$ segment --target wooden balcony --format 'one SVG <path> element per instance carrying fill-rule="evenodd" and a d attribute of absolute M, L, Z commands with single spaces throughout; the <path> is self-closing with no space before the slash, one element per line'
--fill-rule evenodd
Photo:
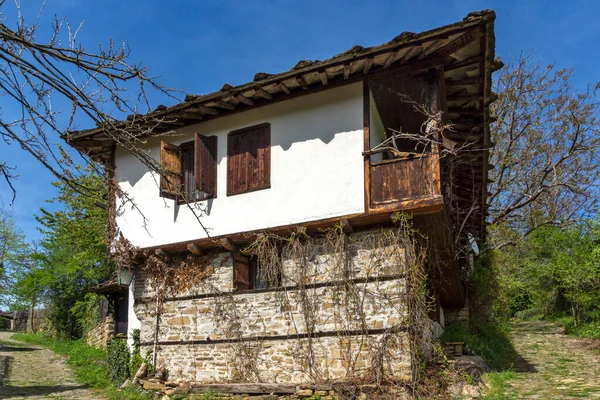
<path fill-rule="evenodd" d="M 412 210 L 424 207 L 440 206 L 444 203 L 441 195 L 439 158 L 435 155 L 425 154 L 412 158 L 408 158 L 387 160 L 371 163 L 369 170 L 369 178 L 370 211 L 389 211 Z"/>

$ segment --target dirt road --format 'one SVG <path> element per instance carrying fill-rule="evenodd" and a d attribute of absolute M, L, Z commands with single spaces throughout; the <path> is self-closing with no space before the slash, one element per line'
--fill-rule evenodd
<path fill-rule="evenodd" d="M 542 321 L 528 321 L 515 323 L 512 337 L 515 348 L 520 357 L 515 364 L 516 378 L 510 381 L 506 396 L 510 399 L 565 399 L 600 398 L 600 345 L 596 342 L 572 337 L 565 335 L 561 327 L 553 323 Z"/>
<path fill-rule="evenodd" d="M 0 332 L 0 399 L 45 399 L 82 400 L 103 399 L 83 386 L 77 383 L 72 373 L 67 366 L 63 357 L 49 350 L 39 346 L 19 342 L 9 339 L 13 332 Z"/>

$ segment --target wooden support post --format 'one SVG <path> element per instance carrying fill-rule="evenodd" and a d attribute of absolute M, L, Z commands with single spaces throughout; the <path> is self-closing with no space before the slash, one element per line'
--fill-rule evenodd
<path fill-rule="evenodd" d="M 241 95 L 240 95 L 236 97 L 239 101 L 240 102 L 247 105 L 251 106 L 254 105 L 254 101 L 253 101 L 249 98 L 245 96 Z"/>
<path fill-rule="evenodd" d="M 283 83 L 279 83 L 277 86 L 286 94 L 290 94 L 291 93 L 288 87 Z"/>
<path fill-rule="evenodd" d="M 215 102 L 217 106 L 229 110 L 234 110 L 235 108 L 235 106 L 226 102 L 220 100 L 216 100 Z"/>
<path fill-rule="evenodd" d="M 196 107 L 194 107 L 191 109 L 197 110 L 204 114 L 212 115 L 216 115 L 219 114 L 219 111 L 213 108 L 205 106 L 200 105 Z M 192 110 L 187 110 L 190 111 Z"/>
<path fill-rule="evenodd" d="M 267 100 L 272 100 L 272 98 L 273 98 L 271 94 L 262 89 L 258 89 L 257 91 L 256 89 L 256 94 L 262 97 Z"/>
<path fill-rule="evenodd" d="M 220 246 L 224 248 L 225 250 L 232 251 L 232 252 L 237 250 L 237 246 L 229 239 L 227 238 L 223 238 L 219 240 L 219 242 Z"/>
<path fill-rule="evenodd" d="M 343 79 L 346 80 L 349 78 L 350 72 L 350 64 L 345 64 L 343 68 Z"/>
<path fill-rule="evenodd" d="M 163 260 L 165 260 L 167 258 L 168 254 L 167 252 L 160 248 L 155 250 L 155 255 Z"/>
<path fill-rule="evenodd" d="M 296 79 L 299 85 L 300 86 L 301 86 L 303 90 L 308 90 L 308 87 L 305 81 L 301 76 L 297 76 Z"/>
<path fill-rule="evenodd" d="M 340 224 L 344 233 L 347 235 L 349 235 L 353 233 L 354 231 L 352 226 L 348 219 L 341 219 L 340 222 Z"/>
<path fill-rule="evenodd" d="M 372 58 L 368 58 L 365 62 L 364 64 L 363 71 L 364 74 L 367 74 L 372 66 L 374 59 Z"/>
<path fill-rule="evenodd" d="M 195 244 L 191 243 L 187 245 L 188 252 L 189 250 L 193 255 L 197 256 L 201 256 L 202 254 L 203 253 L 201 248 Z"/>
<path fill-rule="evenodd" d="M 328 77 L 326 72 L 324 71 L 323 71 L 319 73 L 319 75 L 320 79 L 323 85 L 324 86 L 328 84 Z"/>

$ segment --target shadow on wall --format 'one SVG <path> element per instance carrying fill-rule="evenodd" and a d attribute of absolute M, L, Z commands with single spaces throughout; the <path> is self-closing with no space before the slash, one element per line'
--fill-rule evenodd
<path fill-rule="evenodd" d="M 192 140 L 194 132 L 210 136 L 216 133 L 219 137 L 218 152 L 218 165 L 223 169 L 227 151 L 227 132 L 265 122 L 271 123 L 271 148 L 278 146 L 284 151 L 288 151 L 294 144 L 318 140 L 328 145 L 338 134 L 362 129 L 362 113 L 356 106 L 360 91 L 355 87 L 346 87 L 335 90 L 327 91 L 301 97 L 293 100 L 276 103 L 272 105 L 186 127 L 178 134 L 171 136 L 149 138 L 140 148 L 158 160 L 161 139 L 177 144 Z M 120 182 L 127 182 L 134 188 L 149 170 L 146 166 L 133 157 L 120 157 L 117 173 Z M 118 156 L 126 153 L 122 149 L 117 152 Z M 156 191 L 158 192 L 158 183 L 155 179 L 156 183 Z M 118 171 L 126 171 L 124 176 Z"/>

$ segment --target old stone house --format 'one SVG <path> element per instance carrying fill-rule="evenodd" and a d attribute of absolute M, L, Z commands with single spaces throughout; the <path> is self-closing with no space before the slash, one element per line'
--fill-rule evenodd
<path fill-rule="evenodd" d="M 220 91 L 202 96 L 189 96 L 181 103 L 129 118 L 113 127 L 100 127 L 66 135 L 69 144 L 106 166 L 111 192 L 112 238 L 124 238 L 130 245 L 134 281 L 129 287 L 127 331 L 141 330 L 141 350 L 166 366 L 170 379 L 198 382 L 256 382 L 289 383 L 349 380 L 406 380 L 412 376 L 418 346 L 427 336 L 428 317 L 443 327 L 447 315 L 457 315 L 466 302 L 461 276 L 472 258 L 469 242 L 484 240 L 487 184 L 491 91 L 491 74 L 498 66 L 494 59 L 493 11 L 473 13 L 456 23 L 417 34 L 406 32 L 381 45 L 368 48 L 357 46 L 323 61 L 301 61 L 289 71 L 276 74 L 257 73 L 252 82 L 237 86 L 225 84 Z M 123 141 L 116 143 L 115 135 L 126 131 L 148 158 L 132 155 Z"/>

